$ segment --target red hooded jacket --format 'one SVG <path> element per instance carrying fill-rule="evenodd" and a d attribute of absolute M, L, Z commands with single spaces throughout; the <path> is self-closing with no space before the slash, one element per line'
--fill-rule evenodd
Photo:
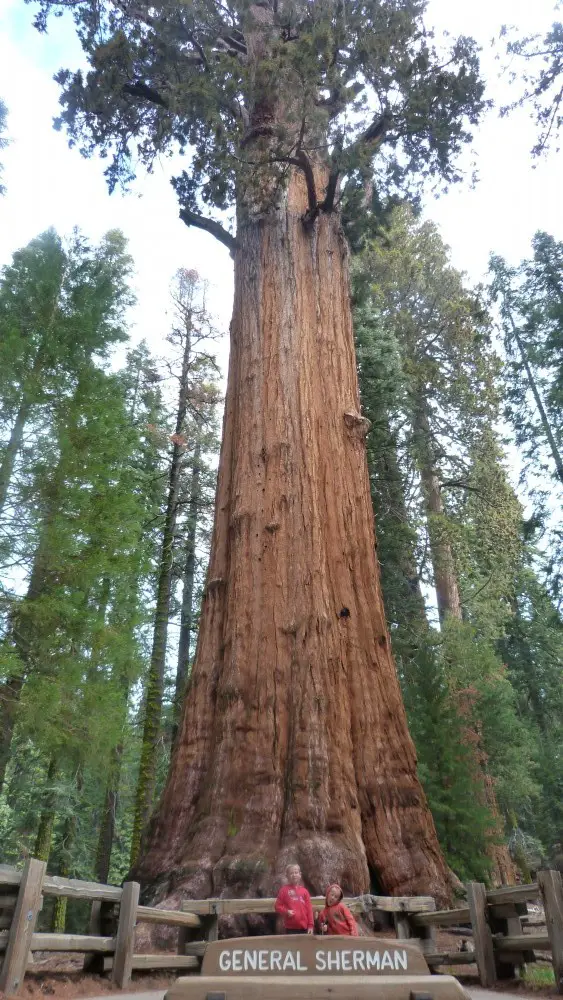
<path fill-rule="evenodd" d="M 305 886 L 286 884 L 280 888 L 276 901 L 275 908 L 276 912 L 282 915 L 285 928 L 289 930 L 308 930 L 314 927 L 313 913 L 310 895 Z M 288 910 L 293 912 L 292 916 L 288 915 Z"/>
<path fill-rule="evenodd" d="M 327 906 L 318 914 L 319 925 L 327 925 L 326 934 L 333 935 L 359 936 L 357 925 L 350 911 L 342 902 L 343 891 L 339 885 L 333 884 L 327 888 Z M 340 890 L 340 899 L 336 904 L 328 905 L 328 892 L 334 888 Z"/>

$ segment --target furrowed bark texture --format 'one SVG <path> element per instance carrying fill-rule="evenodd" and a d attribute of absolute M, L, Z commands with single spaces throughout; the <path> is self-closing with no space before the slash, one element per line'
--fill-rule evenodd
<path fill-rule="evenodd" d="M 320 213 L 309 229 L 302 224 L 308 201 L 302 176 L 294 171 L 282 204 L 265 219 L 244 222 L 239 226 L 229 375 L 211 557 L 195 662 L 167 784 L 148 837 L 148 847 L 134 873 L 145 885 L 145 898 L 157 899 L 271 892 L 287 861 L 300 861 L 308 887 L 320 892 L 337 877 L 347 891 L 360 892 L 375 882 L 388 893 L 433 893 L 440 901 L 448 898 L 448 876 L 421 786 L 387 634 L 374 545 L 373 520 L 364 441 L 366 423 L 360 415 L 349 298 L 347 249 L 336 213 Z"/>

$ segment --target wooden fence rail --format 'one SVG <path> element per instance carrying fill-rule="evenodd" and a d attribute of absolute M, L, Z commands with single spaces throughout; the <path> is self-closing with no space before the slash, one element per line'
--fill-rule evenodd
<path fill-rule="evenodd" d="M 135 969 L 169 969 L 198 970 L 208 942 L 217 939 L 220 916 L 275 913 L 275 898 L 186 900 L 178 911 L 139 905 L 139 885 L 133 882 L 117 887 L 46 875 L 44 863 L 30 858 L 21 871 L 0 864 L 0 953 L 5 953 L 0 972 L 0 991 L 18 993 L 33 952 L 81 952 L 95 959 L 100 969 L 111 973 L 115 985 L 126 988 Z M 355 915 L 381 912 L 392 918 L 398 938 L 419 943 L 431 968 L 477 963 L 481 984 L 491 987 L 497 980 L 513 976 L 518 968 L 535 959 L 535 951 L 551 952 L 557 990 L 563 994 L 563 886 L 560 872 L 541 871 L 537 883 L 487 891 L 482 883 L 467 883 L 467 905 L 448 910 L 436 910 L 433 897 L 387 897 L 368 894 L 345 901 Z M 57 934 L 36 932 L 36 921 L 46 895 L 92 901 L 90 934 Z M 177 954 L 135 954 L 135 927 L 139 922 L 165 924 L 178 929 Z M 472 939 L 474 952 L 439 950 L 436 943 L 437 928 L 452 928 Z M 535 918 L 529 933 L 524 932 L 528 901 L 541 899 L 545 914 L 546 932 L 542 933 Z M 118 904 L 119 916 L 104 930 L 101 909 L 115 910 Z M 314 897 L 312 901 L 315 910 L 324 906 L 324 897 Z"/>

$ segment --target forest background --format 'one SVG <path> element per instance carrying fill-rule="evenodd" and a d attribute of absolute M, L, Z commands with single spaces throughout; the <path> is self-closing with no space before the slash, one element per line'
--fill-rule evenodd
<path fill-rule="evenodd" d="M 217 342 L 214 330 L 227 328 L 230 266 L 227 251 L 177 222 L 164 170 L 138 182 L 144 212 L 134 198 L 105 193 L 99 162 L 83 162 L 50 127 L 58 96 L 51 72 L 82 59 L 63 20 L 45 40 L 33 33 L 29 8 L 13 3 L 4 14 L 12 59 L 2 63 L 0 93 L 9 109 L 0 211 L 3 276 L 0 292 L 2 415 L 2 664 L 3 694 L 0 819 L 5 862 L 30 854 L 47 858 L 52 871 L 119 882 L 138 850 L 141 831 L 163 780 L 195 637 L 209 527 L 226 338 Z M 537 159 L 530 152 L 538 136 L 528 107 L 499 120 L 499 106 L 518 95 L 493 58 L 505 45 L 488 46 L 504 21 L 542 33 L 555 15 L 550 3 L 521 18 L 513 6 L 477 4 L 463 15 L 431 2 L 428 17 L 440 28 L 475 34 L 485 46 L 484 63 L 495 104 L 473 143 L 480 181 L 425 200 L 422 218 L 400 205 L 371 234 L 351 229 L 359 371 L 364 411 L 372 423 L 368 449 L 387 614 L 423 780 L 448 861 L 460 877 L 502 878 L 511 862 L 525 879 L 539 863 L 560 864 L 563 832 L 561 552 L 559 538 L 563 260 L 556 146 Z M 487 273 L 488 253 L 499 255 Z M 470 271 L 463 279 L 452 264 Z"/>

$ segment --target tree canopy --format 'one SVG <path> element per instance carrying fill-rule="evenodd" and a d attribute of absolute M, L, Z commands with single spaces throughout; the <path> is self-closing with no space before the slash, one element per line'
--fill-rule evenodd
<path fill-rule="evenodd" d="M 183 221 L 209 231 L 232 247 L 233 239 L 215 214 L 233 208 L 235 201 L 270 202 L 292 164 L 305 172 L 311 214 L 333 206 L 339 177 L 362 178 L 371 172 L 374 155 L 380 152 L 375 173 L 382 188 L 415 188 L 422 178 L 435 175 L 447 183 L 460 179 L 455 159 L 485 107 L 476 44 L 467 36 L 438 43 L 424 24 L 425 0 L 387 0 L 383 2 L 320 0 L 316 2 L 250 3 L 245 0 L 224 4 L 211 0 L 196 0 L 187 4 L 84 0 L 71 4 L 79 36 L 91 68 L 89 72 L 63 70 L 58 74 L 63 110 L 58 121 L 86 156 L 97 150 L 111 161 L 106 171 L 110 188 L 131 178 L 137 161 L 150 167 L 157 155 L 183 152 L 190 165 L 174 179 Z M 316 190 L 314 164 L 319 158 L 330 162 L 331 180 L 323 199 Z M 36 26 L 45 30 L 49 13 L 66 7 L 64 0 L 40 0 Z"/>

